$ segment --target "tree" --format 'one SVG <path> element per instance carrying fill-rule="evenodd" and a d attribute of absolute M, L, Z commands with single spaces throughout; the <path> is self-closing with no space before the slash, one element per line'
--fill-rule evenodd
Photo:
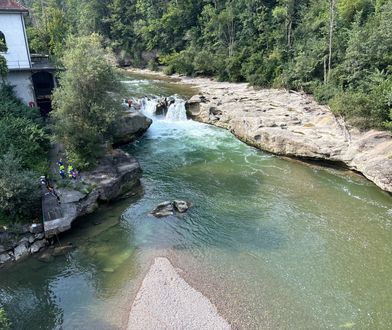
<path fill-rule="evenodd" d="M 102 38 L 95 33 L 89 36 L 73 37 L 68 40 L 66 50 L 62 60 L 65 70 L 60 76 L 60 87 L 53 93 L 53 102 L 54 110 L 51 115 L 53 119 L 55 135 L 64 145 L 70 160 L 80 168 L 87 167 L 94 164 L 99 156 L 104 152 L 104 143 L 110 139 L 110 128 L 120 112 L 121 108 L 112 96 L 121 88 L 113 66 L 112 58 L 102 46 Z"/>
<path fill-rule="evenodd" d="M 4 56 L 0 54 L 0 76 L 2 79 L 3 84 L 5 81 L 5 79 L 8 73 L 8 69 L 6 60 Z M 2 38 L 0 38 L 0 52 L 4 52 L 8 49 L 7 48 Z"/>

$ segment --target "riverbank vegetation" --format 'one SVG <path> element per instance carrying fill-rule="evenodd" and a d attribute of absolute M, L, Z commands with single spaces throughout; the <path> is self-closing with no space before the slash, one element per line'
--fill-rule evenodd
<path fill-rule="evenodd" d="M 3 83 L 0 86 L 0 155 L 0 224 L 7 224 L 17 221 L 27 221 L 40 216 L 40 207 L 39 178 L 47 169 L 47 155 L 49 148 L 49 139 L 38 109 L 28 107 L 15 97 L 12 87 Z"/>
<path fill-rule="evenodd" d="M 235 0 L 206 1 L 180 0 L 113 0 L 63 1 L 51 0 L 46 2 L 26 0 L 26 4 L 33 8 L 33 18 L 29 33 L 33 50 L 47 52 L 57 57 L 63 52 L 62 43 L 68 34 L 100 33 L 117 54 L 120 63 L 155 68 L 161 64 L 165 64 L 167 73 L 196 74 L 214 76 L 221 80 L 238 81 L 247 81 L 256 86 L 285 88 L 299 90 L 314 94 L 318 102 L 330 104 L 335 113 L 345 116 L 352 123 L 362 128 L 392 128 L 392 56 L 392 0 L 275 0 Z"/>

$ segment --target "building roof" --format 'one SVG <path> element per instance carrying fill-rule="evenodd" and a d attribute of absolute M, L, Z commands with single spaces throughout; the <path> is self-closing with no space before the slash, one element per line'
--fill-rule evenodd
<path fill-rule="evenodd" d="M 0 12 L 23 12 L 28 13 L 28 9 L 15 0 L 0 0 Z"/>

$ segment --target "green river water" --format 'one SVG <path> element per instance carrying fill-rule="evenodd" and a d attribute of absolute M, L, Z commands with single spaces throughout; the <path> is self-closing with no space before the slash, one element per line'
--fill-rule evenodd
<path fill-rule="evenodd" d="M 98 212 L 75 223 L 74 230 L 61 237 L 62 242 L 73 242 L 77 248 L 67 256 L 56 257 L 52 263 L 46 264 L 32 258 L 0 272 L 0 303 L 4 306 L 16 329 L 121 329 L 126 327 L 129 310 L 142 279 L 155 256 L 167 256 L 188 282 L 208 297 L 235 329 L 392 329 L 392 198 L 367 180 L 352 172 L 306 164 L 273 156 L 243 144 L 226 131 L 191 121 L 168 121 L 157 118 L 144 138 L 125 149 L 139 159 L 144 171 L 141 188 L 136 196 L 101 208 Z M 178 94 L 186 98 L 195 91 L 163 81 L 146 80 L 143 76 L 129 76 L 124 82 L 134 96 Z M 160 202 L 174 199 L 192 200 L 193 207 L 180 218 L 155 219 L 148 214 Z"/>

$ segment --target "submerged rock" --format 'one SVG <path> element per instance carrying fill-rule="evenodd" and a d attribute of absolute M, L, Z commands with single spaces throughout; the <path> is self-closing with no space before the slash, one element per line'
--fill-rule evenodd
<path fill-rule="evenodd" d="M 175 213 L 184 213 L 190 208 L 191 204 L 191 203 L 186 201 L 180 200 L 176 200 L 171 202 L 170 201 L 166 201 L 162 203 L 161 203 L 152 211 L 151 212 L 152 215 L 158 218 L 170 216 L 171 215 L 175 215 Z"/>
<path fill-rule="evenodd" d="M 69 244 L 67 245 L 55 247 L 52 251 L 52 256 L 57 256 L 64 255 L 69 252 L 73 250 L 74 246 L 71 244 Z"/>
<path fill-rule="evenodd" d="M 52 261 L 53 261 L 52 251 L 50 250 L 45 250 L 40 256 L 39 254 L 38 260 L 42 262 L 48 263 Z"/>

